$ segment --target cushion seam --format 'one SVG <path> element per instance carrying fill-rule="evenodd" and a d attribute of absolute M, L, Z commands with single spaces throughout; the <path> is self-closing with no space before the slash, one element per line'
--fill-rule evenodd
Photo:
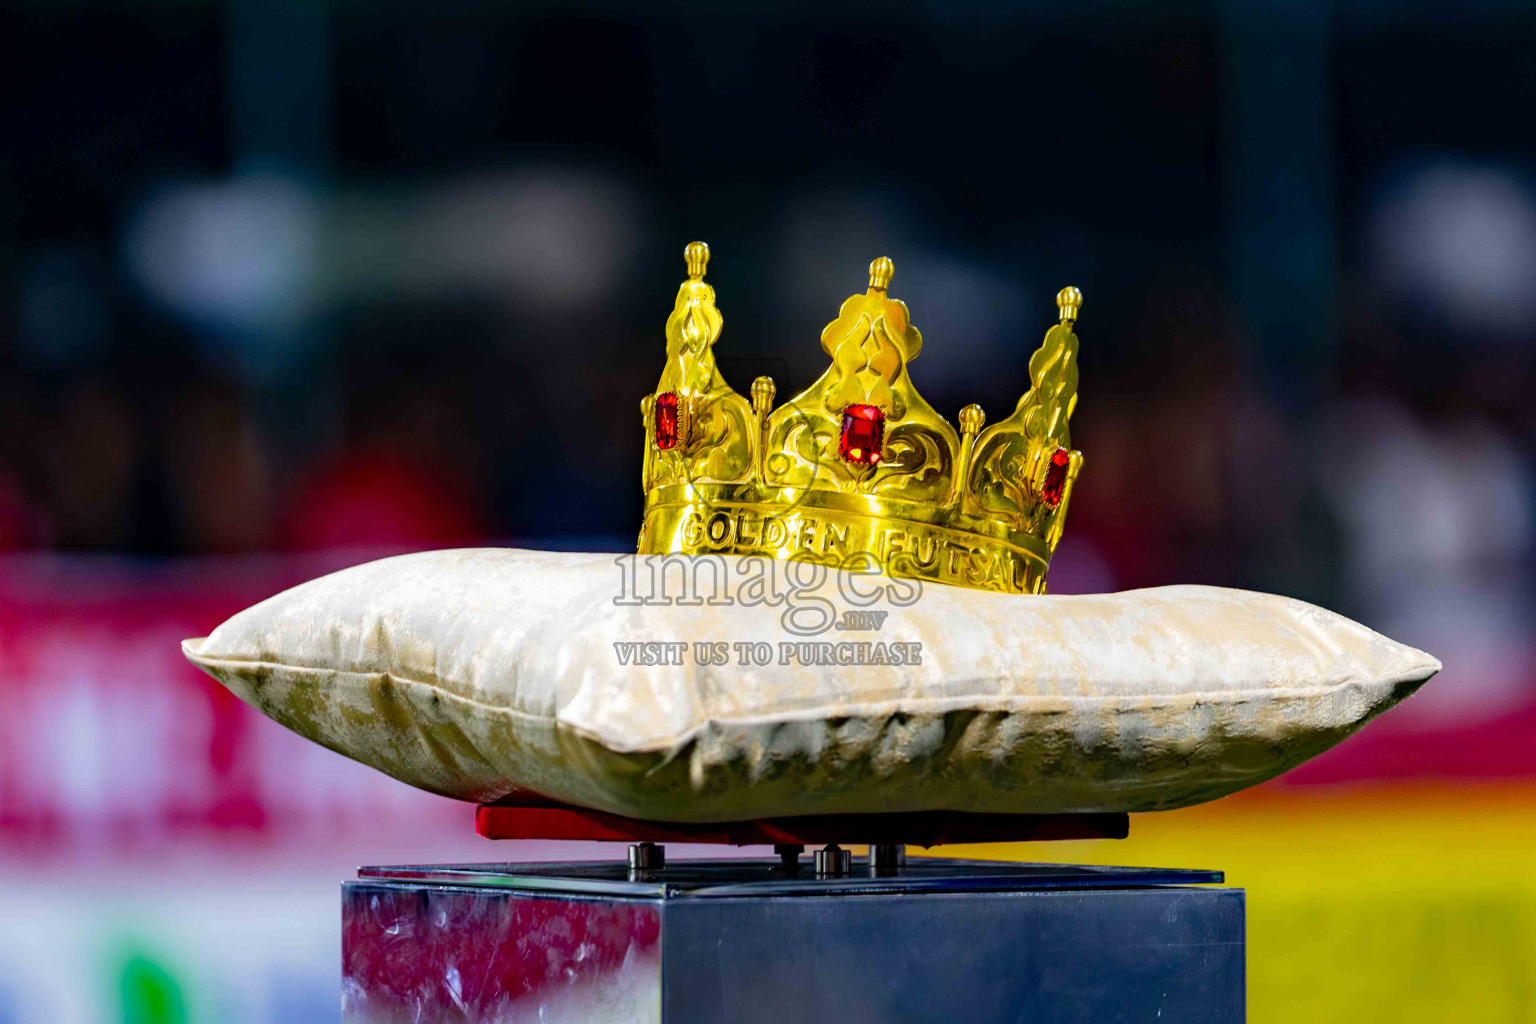
<path fill-rule="evenodd" d="M 675 738 L 649 737 L 618 746 L 590 728 L 566 720 L 559 713 L 548 715 L 503 705 L 492 704 L 453 691 L 437 683 L 426 682 L 387 671 L 368 671 L 296 665 L 268 660 L 194 656 L 190 659 L 203 668 L 211 665 L 237 667 L 262 667 L 289 672 L 306 672 L 360 680 L 365 687 L 387 679 L 399 684 L 426 689 L 458 703 L 573 731 L 615 753 L 646 753 L 677 749 L 711 725 L 743 727 L 814 720 L 885 717 L 893 713 L 937 713 L 947 710 L 1003 711 L 1007 713 L 1069 712 L 1075 703 L 1108 708 L 1120 703 L 1130 710 L 1152 710 L 1180 705 L 1190 707 L 1202 704 L 1242 704 L 1258 699 L 1269 701 L 1329 696 L 1351 687 L 1375 689 L 1385 695 L 1399 685 L 1416 679 L 1413 673 L 1372 681 L 1352 678 L 1318 687 L 1197 692 L 1166 695 L 1092 695 L 1070 696 L 1034 694 L 1009 697 L 942 697 L 910 698 L 860 704 L 831 715 L 826 708 L 803 709 L 759 715 L 724 718 L 708 716 L 682 730 Z M 1049 707 L 1029 707 L 1028 704 L 1049 704 Z"/>

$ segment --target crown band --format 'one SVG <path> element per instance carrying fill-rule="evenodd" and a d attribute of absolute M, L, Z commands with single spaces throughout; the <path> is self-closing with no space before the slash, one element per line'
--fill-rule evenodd
<path fill-rule="evenodd" d="M 1048 566 L 1049 553 L 1043 540 L 1022 532 L 996 538 L 922 520 L 932 509 L 918 504 L 883 502 L 880 514 L 853 507 L 860 499 L 834 493 L 806 491 L 799 502 L 789 506 L 756 500 L 739 488 L 713 488 L 706 486 L 665 488 L 648 501 L 638 551 L 642 554 L 672 553 L 758 555 L 784 560 L 798 560 L 851 569 L 878 568 L 895 575 L 932 582 L 1020 593 L 1036 592 Z"/>
<path fill-rule="evenodd" d="M 961 409 L 959 433 L 916 392 L 906 370 L 923 345 L 904 304 L 886 295 L 895 265 L 884 257 L 872 263 L 868 292 L 849 298 L 821 339 L 834 364 L 807 390 L 775 410 L 773 381 L 761 377 L 752 384 L 750 403 L 724 383 L 711 351 L 724 325 L 711 287 L 703 282 L 709 247 L 696 241 L 687 250 L 688 271 L 667 324 L 667 364 L 656 392 L 641 403 L 646 443 L 642 477 L 647 502 L 637 550 L 642 554 L 737 554 L 813 562 L 961 586 L 1015 593 L 1041 593 L 1083 457 L 1069 448 L 1068 421 L 1076 403 L 1076 335 L 1071 331 L 1083 299 L 1075 287 L 1058 294 L 1061 320 L 1030 359 L 1031 386 L 1010 416 L 988 428 L 978 406 Z"/>

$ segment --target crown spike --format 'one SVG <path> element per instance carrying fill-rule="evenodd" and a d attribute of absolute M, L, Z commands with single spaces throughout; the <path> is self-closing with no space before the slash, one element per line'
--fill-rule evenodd
<path fill-rule="evenodd" d="M 710 254 L 708 245 L 701 241 L 695 241 L 688 244 L 685 248 L 685 259 L 690 280 L 701 280 L 705 273 Z"/>
<path fill-rule="evenodd" d="M 755 482 L 762 484 L 766 479 L 766 452 L 768 445 L 768 421 L 776 391 L 773 379 L 768 376 L 760 376 L 753 381 L 750 392 L 753 413 L 755 418 L 755 429 L 751 435 L 753 472 Z"/>
<path fill-rule="evenodd" d="M 1061 322 L 1067 324 L 1073 324 L 1077 318 L 1083 299 L 1081 291 L 1074 286 L 1068 286 L 1058 293 L 1056 300 L 1059 309 Z"/>
<path fill-rule="evenodd" d="M 971 461 L 977 436 L 985 423 L 985 413 L 978 404 L 970 404 L 960 409 L 959 420 L 962 431 L 961 446 L 958 453 L 956 470 L 952 478 L 951 486 L 945 500 L 945 507 L 951 509 L 961 507 L 965 500 L 966 482 L 969 478 Z"/>
<path fill-rule="evenodd" d="M 886 290 L 894 274 L 894 262 L 888 257 L 879 257 L 871 263 L 869 269 L 869 289 L 882 292 Z"/>

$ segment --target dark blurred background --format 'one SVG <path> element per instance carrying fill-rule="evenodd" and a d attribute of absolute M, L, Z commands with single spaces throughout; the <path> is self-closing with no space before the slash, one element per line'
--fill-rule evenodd
<path fill-rule="evenodd" d="M 1089 458 L 1070 532 L 1115 587 L 1190 580 L 1278 589 L 1364 615 L 1382 604 L 1410 616 L 1413 588 L 1454 584 L 1519 620 L 1528 598 L 1536 315 L 1536 137 L 1519 127 L 1536 101 L 1536 22 L 1517 6 L 1249 5 L 881 5 L 792 10 L 380 3 L 227 2 L 11 6 L 0 25 L 5 160 L 0 178 L 0 384 L 4 414 L 0 541 L 10 548 L 176 555 L 577 536 L 623 548 L 639 519 L 637 398 L 651 387 L 684 241 L 706 238 L 727 327 L 719 352 L 736 377 L 775 368 L 787 394 L 821 369 L 816 335 L 877 254 L 897 259 L 897 285 L 931 342 L 915 372 L 941 410 L 977 400 L 997 416 L 1012 406 L 1061 284 L 1085 289 L 1079 443 Z"/>
<path fill-rule="evenodd" d="M 269 768 L 238 767 L 271 727 L 178 674 L 171 707 L 197 693 L 209 723 L 177 762 L 124 682 L 123 659 L 180 674 L 173 641 L 306 574 L 384 551 L 490 542 L 624 550 L 639 524 L 639 398 L 653 388 L 685 242 L 704 238 L 726 327 L 716 353 L 737 390 L 765 371 L 790 395 L 823 369 L 817 334 L 882 254 L 927 341 L 913 379 L 943 413 L 976 400 L 995 418 L 1013 407 L 1062 285 L 1083 289 L 1081 392 L 1073 439 L 1087 459 L 1050 584 L 1057 593 L 1197 581 L 1275 591 L 1327 605 L 1441 657 L 1447 669 L 1423 694 L 1290 784 L 1459 786 L 1526 797 L 1536 772 L 1533 516 L 1536 511 L 1536 12 L 1507 0 L 1415 2 L 707 5 L 166 1 L 5 5 L 0 11 L 0 533 L 4 586 L 0 694 L 13 734 L 0 753 L 0 843 L 37 862 L 118 857 L 116 840 L 80 840 L 62 823 L 121 804 L 92 780 L 121 774 L 91 721 L 136 721 L 124 749 L 170 778 L 195 762 L 212 782 L 193 802 L 149 799 L 135 835 L 151 849 L 231 841 L 245 849 L 333 809 L 279 814 Z M 330 982 L 222 1002 L 136 953 L 103 959 L 118 996 L 35 1017 L 26 984 L 0 970 L 0 1020 L 265 1019 L 302 1019 Z M 1536 994 L 1493 980 L 1482 1020 L 1536 1020 Z M 1536 972 L 1536 895 L 1513 920 L 1512 978 Z M 80 629 L 122 645 L 97 670 L 77 666 Z M 75 767 L 85 750 L 98 766 L 66 786 L 47 757 Z M 1399 1020 L 1445 1008 L 1420 992 L 1396 1010 Z M 1255 1020 L 1284 1016 L 1258 997 L 1267 981 L 1255 953 Z M 48 718 L 63 678 L 83 702 Z M 59 950 L 74 949 L 76 912 L 62 912 Z M 140 1006 L 182 1006 L 183 1018 L 131 1017 Z M 408 835 L 420 804 L 400 804 L 395 829 Z M 133 989 L 204 992 L 159 1003 Z M 335 916 L 322 886 L 316 921 Z"/>

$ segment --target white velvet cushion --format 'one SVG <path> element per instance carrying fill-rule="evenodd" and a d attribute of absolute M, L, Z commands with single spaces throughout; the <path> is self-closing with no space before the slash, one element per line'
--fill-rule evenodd
<path fill-rule="evenodd" d="M 472 549 L 414 554 L 360 565 L 295 587 L 232 617 L 208 637 L 183 644 L 187 657 L 270 717 L 300 734 L 421 788 L 467 800 L 490 801 L 519 790 L 634 817 L 682 821 L 738 820 L 782 815 L 943 809 L 988 812 L 1140 811 L 1196 804 L 1265 780 L 1332 746 L 1414 690 L 1439 669 L 1437 660 L 1324 609 L 1282 597 L 1203 586 L 1178 586 L 1093 596 L 1011 596 L 928 584 L 910 607 L 893 607 L 877 633 L 828 632 L 812 641 L 921 644 L 921 665 L 780 665 L 779 643 L 800 640 L 783 627 L 784 605 L 615 605 L 624 588 L 615 555 Z M 684 665 L 623 666 L 614 645 L 629 641 L 766 642 L 775 653 L 769 665 L 699 665 L 690 646 Z M 812 596 L 847 608 L 834 573 Z M 752 576 L 756 564 L 738 566 L 736 581 Z"/>

